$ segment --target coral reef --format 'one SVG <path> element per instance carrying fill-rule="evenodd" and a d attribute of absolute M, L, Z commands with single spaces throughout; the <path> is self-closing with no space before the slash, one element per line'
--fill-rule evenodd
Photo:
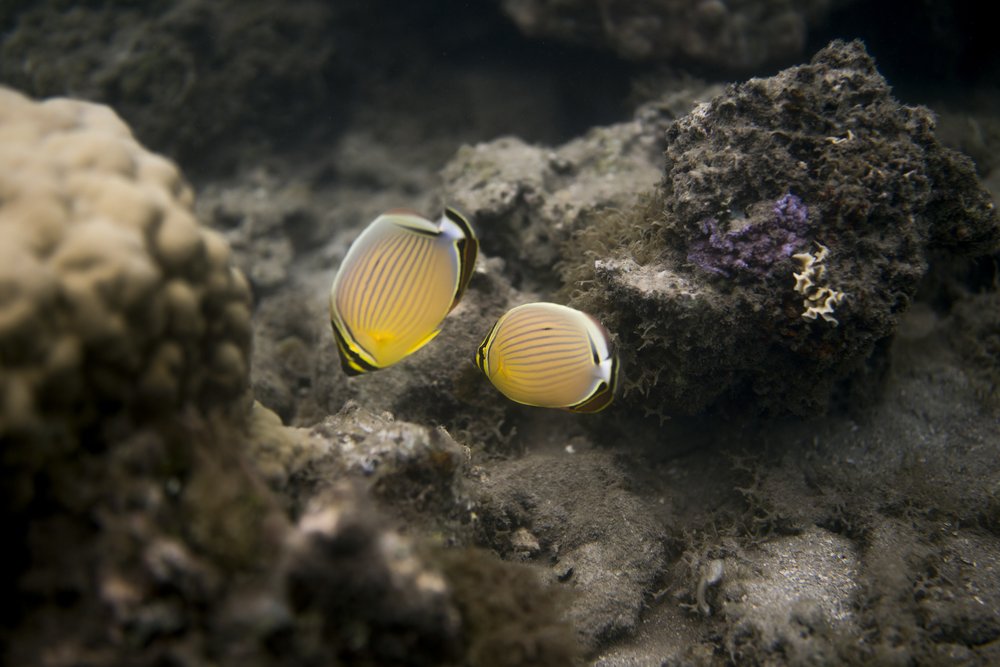
<path fill-rule="evenodd" d="M 564 299 L 601 319 L 618 338 L 626 400 L 653 414 L 695 414 L 722 402 L 741 402 L 757 411 L 809 413 L 826 406 L 841 380 L 868 364 L 914 296 L 930 257 L 986 254 L 1000 242 L 996 212 L 966 158 L 941 146 L 934 136 L 932 118 L 926 109 L 899 105 L 860 43 L 833 43 L 808 64 L 734 86 L 681 118 L 657 102 L 644 106 L 633 123 L 592 130 L 587 136 L 550 152 L 506 139 L 461 150 L 444 171 L 444 193 L 480 222 L 484 250 L 510 256 L 516 285 L 553 289 L 562 278 Z M 825 282 L 809 289 L 793 276 L 803 270 L 792 256 L 810 252 L 817 242 L 830 250 L 821 264 Z M 664 148 L 667 160 L 658 187 L 649 187 L 656 164 L 654 148 Z M 819 311 L 840 322 L 834 328 Z"/>
<path fill-rule="evenodd" d="M 870 43 L 900 100 L 952 95 L 938 128 L 927 110 L 898 104 L 860 46 L 834 44 L 808 64 L 730 87 L 710 87 L 646 60 L 640 67 L 548 39 L 531 42 L 498 14 L 508 3 L 294 2 L 279 16 L 272 5 L 198 1 L 16 0 L 0 8 L 0 76 L 34 89 L 114 99 L 138 133 L 185 157 L 189 189 L 174 165 L 142 148 L 113 113 L 100 106 L 0 93 L 0 490 L 9 565 L 0 577 L 0 664 L 53 666 L 493 665 L 1000 664 L 1000 459 L 997 455 L 998 379 L 997 222 L 970 163 L 938 143 L 968 152 L 985 187 L 997 193 L 995 97 L 947 93 L 906 62 L 921 88 L 909 87 L 891 43 Z M 329 284 L 353 236 L 380 211 L 400 205 L 432 213 L 448 203 L 468 211 L 485 249 L 465 297 L 433 344 L 379 374 L 347 379 L 340 370 L 325 311 Z M 572 302 L 607 317 L 627 358 L 628 395 L 600 415 L 570 415 L 500 401 L 471 359 L 487 328 L 509 307 L 534 300 Z M 524 1 L 525 10 L 569 17 L 566 32 L 587 26 L 590 46 L 626 39 L 634 57 L 674 26 L 688 45 L 703 35 L 677 14 L 657 26 L 660 11 L 720 12 L 718 2 L 599 3 L 608 14 L 581 14 L 595 3 Z M 807 16 L 804 3 L 727 2 L 709 49 L 728 48 L 734 61 L 794 45 L 809 17 L 761 48 L 756 30 L 773 16 Z M 957 59 L 983 53 L 962 32 L 973 5 L 937 3 L 902 19 L 946 31 L 932 40 L 893 27 L 902 42 L 946 46 L 925 56 L 985 77 L 995 64 Z M 851 35 L 843 19 L 882 23 L 905 2 L 841 12 L 821 30 Z M 627 104 L 645 100 L 630 122 L 584 130 L 620 118 L 629 76 L 645 77 Z M 670 66 L 696 62 L 729 67 L 714 56 L 675 55 Z M 438 185 L 437 171 L 459 143 L 487 141 L 458 150 Z M 250 351 L 247 283 L 256 297 Z M 752 413 L 790 411 L 806 417 L 766 419 Z M 841 3 L 819 0 L 816 17 Z"/>
<path fill-rule="evenodd" d="M 720 399 L 745 400 L 759 410 L 807 413 L 826 406 L 836 383 L 868 360 L 880 341 L 893 333 L 898 318 L 914 296 L 931 254 L 975 255 L 988 253 L 1000 243 L 1000 227 L 992 202 L 977 181 L 969 159 L 942 147 L 933 136 L 933 122 L 927 110 L 897 104 L 862 44 L 832 43 L 807 65 L 792 68 L 768 79 L 753 79 L 700 106 L 669 128 L 664 179 L 652 203 L 635 209 L 625 224 L 613 220 L 586 230 L 567 250 L 581 258 L 565 272 L 567 279 L 580 283 L 572 304 L 601 317 L 619 336 L 623 371 L 646 409 L 662 413 L 697 413 Z M 804 318 L 791 255 L 808 252 L 811 241 L 830 248 L 821 265 L 830 284 L 806 295 L 808 314 L 837 307 L 839 327 L 823 327 Z M 586 252 L 611 247 L 595 262 Z"/>
<path fill-rule="evenodd" d="M 604 46 L 627 58 L 635 60 L 678 60 L 735 70 L 745 70 L 800 55 L 805 43 L 809 26 L 814 25 L 839 6 L 847 4 L 846 0 L 794 0 L 787 2 L 771 2 L 767 0 L 740 0 L 736 2 L 722 2 L 718 0 L 649 0 L 640 4 L 621 0 L 562 0 L 558 2 L 543 2 L 539 0 L 500 0 L 504 11 L 528 35 Z"/>
<path fill-rule="evenodd" d="M 191 210 L 192 193 L 170 162 L 142 148 L 119 119 L 105 107 L 62 99 L 37 104 L 8 89 L 0 89 L 0 202 L 0 286 L 0 436 L 21 441 L 71 443 L 119 413 L 136 423 L 174 413 L 185 405 L 196 405 L 200 411 L 229 407 L 248 387 L 250 332 L 249 290 L 243 277 L 228 266 L 228 246 L 217 233 L 200 227 Z M 46 454 L 39 450 L 21 464 Z"/>
<path fill-rule="evenodd" d="M 122 121 L 104 106 L 62 99 L 35 102 L 4 88 L 0 92 L 0 237 L 4 263 L 0 271 L 0 418 L 2 505 L 11 546 L 0 588 L 5 600 L 0 645 L 3 664 L 98 665 L 450 664 L 571 664 L 578 651 L 559 604 L 528 566 L 502 563 L 486 551 L 455 558 L 423 536 L 401 535 L 371 499 L 402 518 L 433 510 L 467 522 L 467 507 L 456 479 L 466 454 L 446 433 L 352 410 L 309 433 L 288 430 L 264 407 L 248 411 L 249 293 L 246 282 L 228 263 L 228 247 L 218 234 L 201 227 L 191 212 L 191 194 L 172 163 L 141 148 Z M 478 603 L 484 581 L 504 591 L 490 605 Z M 496 662 L 494 647 L 531 646 Z M 309 474 L 336 471 L 328 483 L 310 485 Z M 281 487 L 295 477 L 296 493 Z"/>
<path fill-rule="evenodd" d="M 933 493 L 910 488 L 929 467 L 939 472 L 932 485 L 951 490 L 944 511 L 966 525 L 990 522 L 988 436 L 992 424 L 964 411 L 954 420 L 941 408 L 911 423 L 891 419 L 912 409 L 909 396 L 934 403 L 934 385 L 965 401 L 961 373 L 941 374 L 938 359 L 890 382 L 888 405 L 867 421 L 802 422 L 791 434 L 766 429 L 753 438 L 745 434 L 760 425 L 750 421 L 729 429 L 675 419 L 648 435 L 630 419 L 628 436 L 590 433 L 607 451 L 588 452 L 580 425 L 519 410 L 499 410 L 456 358 L 503 309 L 559 282 L 558 262 L 568 283 L 619 264 L 634 269 L 636 283 L 694 296 L 666 303 L 668 313 L 646 310 L 647 322 L 671 321 L 671 312 L 694 317 L 682 325 L 712 343 L 725 338 L 727 324 L 747 314 L 732 308 L 729 289 L 745 294 L 747 310 L 766 295 L 780 295 L 779 316 L 810 346 L 857 322 L 855 295 L 840 279 L 851 276 L 850 243 L 839 240 L 838 214 L 811 180 L 792 182 L 754 167 L 740 178 L 775 178 L 745 203 L 694 211 L 680 224 L 664 215 L 667 199 L 631 186 L 629 179 L 641 174 L 644 189 L 660 179 L 659 152 L 668 148 L 661 134 L 679 114 L 647 105 L 635 122 L 604 129 L 553 150 L 507 139 L 463 149 L 445 172 L 444 200 L 468 208 L 492 258 L 482 262 L 464 302 L 438 342 L 394 370 L 356 382 L 339 374 L 320 299 L 348 235 L 344 234 L 320 253 L 302 255 L 320 277 L 276 285 L 258 313 L 256 392 L 286 417 L 314 426 L 293 437 L 269 414 L 274 436 L 263 457 L 268 478 L 297 512 L 336 478 L 359 474 L 386 514 L 406 521 L 408 536 L 427 530 L 449 542 L 484 544 L 508 559 L 541 565 L 555 587 L 569 592 L 569 613 L 583 642 L 606 666 L 675 658 L 677 663 L 709 664 L 730 647 L 746 659 L 780 662 L 783 651 L 847 660 L 887 655 L 988 655 L 989 649 L 965 644 L 991 636 L 990 609 L 977 610 L 979 634 L 954 632 L 959 615 L 976 611 L 961 588 L 939 578 L 927 584 L 934 603 L 905 609 L 912 575 L 942 564 L 936 547 L 912 544 L 918 535 L 886 533 L 886 541 L 913 549 L 903 560 L 882 560 L 865 545 L 889 514 L 914 506 L 921 529 L 938 530 Z M 795 292 L 796 254 L 820 253 L 817 241 L 829 249 L 820 285 L 851 293 L 833 314 L 841 324 L 802 319 L 804 294 Z M 734 263 L 729 277 L 696 266 L 689 251 L 708 236 L 698 223 L 715 218 L 724 261 Z M 697 583 L 668 568 L 690 557 L 693 563 L 725 562 L 723 577 L 701 593 L 714 613 L 698 611 Z M 892 467 L 907 442 L 963 444 L 953 461 L 941 451 L 904 474 Z M 764 444 L 783 454 L 759 462 L 760 488 L 748 488 L 726 461 L 744 448 L 765 452 Z M 868 221 L 876 228 L 858 245 L 894 256 L 892 204 Z M 709 386 L 703 406 L 734 387 L 734 375 L 689 377 L 687 388 L 696 402 L 701 379 Z M 848 147 L 819 132 L 801 138 L 819 154 Z M 792 612 L 768 615 L 754 602 L 785 593 Z M 849 631 L 857 621 L 887 634 L 857 647 Z M 661 359 L 666 346 L 641 344 L 635 331 L 623 328 L 638 355 Z M 772 575 L 791 559 L 801 587 L 785 590 Z M 429 559 L 425 563 L 456 588 L 453 606 L 463 614 L 476 614 L 458 598 L 456 581 Z M 722 612 L 728 594 L 751 589 L 760 595 Z M 733 332 L 732 349 L 758 352 L 745 338 L 749 325 Z M 975 243 L 976 227 L 969 227 L 970 254 L 991 247 L 989 232 Z M 648 438 L 669 455 L 634 454 Z M 619 646 L 633 646 L 637 659 L 614 662 Z M 836 577 L 837 586 L 812 585 L 815 572 Z M 982 470 L 964 483 L 956 482 L 967 462 Z M 954 250 L 926 245 L 904 259 Z M 921 624 L 923 618 L 948 631 L 936 639 Z M 450 437 L 435 436 L 428 423 L 447 423 Z M 467 554 L 450 553 L 483 580 Z M 565 172 L 559 160 L 571 145 L 576 153 Z M 927 154 L 949 157 L 925 135 Z M 982 202 L 969 180 L 968 202 Z M 905 637 L 901 648 L 889 637 L 898 630 Z M 895 114 L 921 114 L 885 103 Z M 843 547 L 844 563 L 826 558 Z M 712 544 L 705 558 L 693 545 Z M 933 219 L 922 209 L 915 225 Z M 996 551 L 976 546 L 984 560 Z M 861 608 L 842 619 L 836 610 Z M 331 418 L 349 399 L 357 402 Z M 856 584 L 842 586 L 847 571 Z M 961 174 L 961 158 L 949 166 Z M 682 366 L 689 374 L 698 357 Z"/>
<path fill-rule="evenodd" d="M 198 610 L 221 603 L 231 582 L 223 572 L 253 569 L 274 552 L 283 524 L 263 486 L 241 473 L 238 446 L 249 374 L 249 292 L 246 281 L 228 265 L 228 247 L 219 235 L 201 227 L 191 212 L 191 192 L 172 163 L 137 144 L 126 125 L 107 107 L 59 98 L 38 103 L 8 89 L 0 89 L 0 235 L 2 302 L 0 321 L 0 472 L 14 566 L 3 574 L 3 595 L 20 615 L 5 624 L 4 652 L 13 664 L 74 664 L 83 658 L 109 664 L 140 652 L 151 662 L 166 649 L 144 649 L 187 628 L 189 642 L 203 650 L 206 641 Z"/>

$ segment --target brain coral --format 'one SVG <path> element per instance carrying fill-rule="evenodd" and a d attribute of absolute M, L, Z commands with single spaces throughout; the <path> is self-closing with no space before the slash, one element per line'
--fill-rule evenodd
<path fill-rule="evenodd" d="M 114 413 L 139 421 L 170 412 L 188 401 L 205 409 L 230 403 L 247 385 L 250 335 L 248 286 L 242 276 L 228 265 L 228 246 L 218 234 L 200 227 L 191 210 L 192 194 L 171 162 L 145 150 L 116 115 L 105 106 L 63 99 L 35 102 L 10 89 L 0 88 L 0 436 L 70 442 Z"/>

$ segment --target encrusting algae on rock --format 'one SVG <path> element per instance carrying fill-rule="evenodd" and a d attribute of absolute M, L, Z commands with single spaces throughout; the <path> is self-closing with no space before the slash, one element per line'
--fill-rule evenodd
<path fill-rule="evenodd" d="M 625 401 L 657 415 L 695 414 L 720 403 L 739 404 L 761 412 L 812 414 L 825 408 L 839 383 L 877 354 L 878 343 L 892 335 L 899 318 L 914 297 L 931 255 L 985 255 L 1000 246 L 1000 222 L 967 157 L 943 147 L 934 135 L 933 119 L 928 109 L 899 105 L 861 43 L 833 42 L 807 64 L 735 85 L 672 124 L 667 131 L 666 162 L 661 186 L 633 208 L 598 219 L 565 246 L 562 266 L 571 305 L 592 313 L 619 335 Z M 819 242 L 831 250 L 816 256 L 794 290 L 792 273 L 803 273 L 793 255 L 805 255 Z M 807 286 L 806 277 L 817 283 L 822 272 L 836 283 Z M 816 327 L 815 316 L 840 326 Z"/>

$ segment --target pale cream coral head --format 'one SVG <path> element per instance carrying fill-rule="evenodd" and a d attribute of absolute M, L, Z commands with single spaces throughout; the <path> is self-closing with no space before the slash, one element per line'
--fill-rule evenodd
<path fill-rule="evenodd" d="M 228 266 L 228 245 L 218 234 L 200 226 L 191 209 L 193 194 L 172 162 L 143 148 L 113 111 L 101 105 L 65 99 L 38 102 L 0 86 L 0 434 L 39 427 L 43 409 L 70 419 L 91 401 L 156 412 L 158 404 L 166 411 L 185 401 L 211 401 L 210 396 L 231 397 L 247 385 L 249 338 L 249 290 L 244 278 Z"/>

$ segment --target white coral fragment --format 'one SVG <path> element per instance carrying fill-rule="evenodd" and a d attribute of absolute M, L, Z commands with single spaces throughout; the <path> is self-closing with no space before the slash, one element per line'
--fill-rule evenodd
<path fill-rule="evenodd" d="M 827 285 L 820 284 L 825 274 L 825 266 L 824 262 L 829 252 L 828 247 L 816 242 L 817 248 L 814 253 L 799 253 L 791 257 L 802 264 L 802 272 L 792 273 L 795 280 L 794 290 L 804 296 L 803 304 L 805 311 L 801 314 L 804 319 L 815 320 L 820 317 L 836 326 L 840 323 L 833 315 L 835 307 L 842 303 L 846 298 L 846 293 L 832 289 Z"/>

